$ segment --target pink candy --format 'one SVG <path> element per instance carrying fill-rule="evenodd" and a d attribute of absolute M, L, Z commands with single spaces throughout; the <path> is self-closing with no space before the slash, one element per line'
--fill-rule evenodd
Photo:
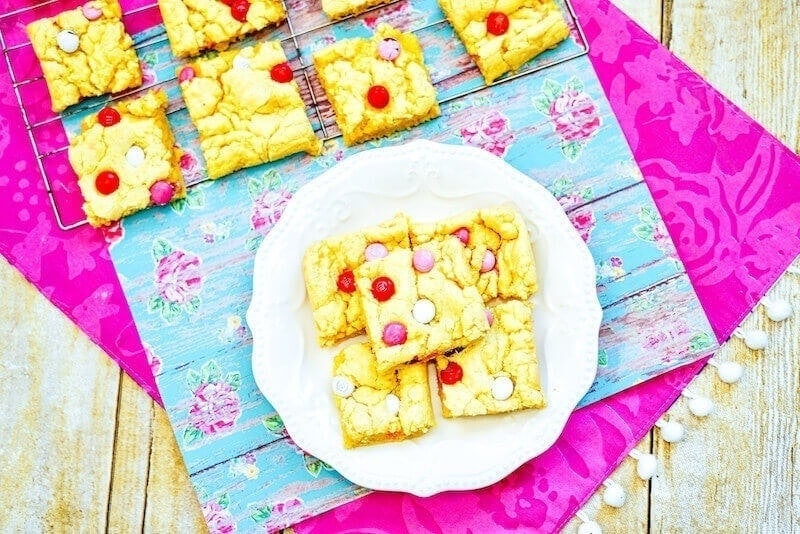
<path fill-rule="evenodd" d="M 378 55 L 383 59 L 389 61 L 394 61 L 399 57 L 401 50 L 399 43 L 396 39 L 388 38 L 381 41 L 378 46 Z"/>
<path fill-rule="evenodd" d="M 482 263 L 480 271 L 481 273 L 485 273 L 493 270 L 496 264 L 496 257 L 492 251 L 486 250 Z"/>
<path fill-rule="evenodd" d="M 402 324 L 394 322 L 387 324 L 384 328 L 382 340 L 388 346 L 392 346 L 401 345 L 405 343 L 407 339 L 407 328 Z"/>
<path fill-rule="evenodd" d="M 452 233 L 452 235 L 456 236 L 464 245 L 468 245 L 470 238 L 470 233 L 468 229 L 462 227 Z"/>
<path fill-rule="evenodd" d="M 421 249 L 414 252 L 412 260 L 413 267 L 419 272 L 426 273 L 431 271 L 435 262 L 433 254 L 429 250 Z"/>
<path fill-rule="evenodd" d="M 485 316 L 490 327 L 493 325 L 494 320 L 494 316 L 492 312 L 488 309 L 486 309 L 485 312 Z"/>
<path fill-rule="evenodd" d="M 365 252 L 365 257 L 367 262 L 375 261 L 384 258 L 388 255 L 388 250 L 383 244 L 379 243 L 372 243 L 366 247 Z"/>
<path fill-rule="evenodd" d="M 88 2 L 82 6 L 82 14 L 87 20 L 92 21 L 99 19 L 103 14 L 102 10 L 96 7 L 93 2 Z"/>
<path fill-rule="evenodd" d="M 150 197 L 152 202 L 157 205 L 164 205 L 170 202 L 174 195 L 174 188 L 168 181 L 161 180 L 154 183 L 150 188 Z"/>
<path fill-rule="evenodd" d="M 193 68 L 188 66 L 181 69 L 178 76 L 179 82 L 183 82 L 191 80 L 195 77 L 195 72 Z"/>

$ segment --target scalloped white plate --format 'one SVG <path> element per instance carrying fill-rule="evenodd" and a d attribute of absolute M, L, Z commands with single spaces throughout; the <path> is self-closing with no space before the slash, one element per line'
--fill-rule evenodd
<path fill-rule="evenodd" d="M 542 187 L 498 158 L 477 149 L 417 141 L 405 145 L 366 151 L 347 159 L 301 189 L 258 250 L 255 263 L 253 300 L 246 316 L 254 337 L 253 372 L 259 388 L 280 414 L 290 435 L 299 447 L 330 464 L 348 479 L 367 488 L 400 491 L 426 496 L 444 491 L 475 489 L 492 484 L 550 447 L 561 433 L 570 413 L 588 390 L 596 374 L 599 324 L 602 312 L 596 295 L 594 263 L 585 245 L 554 198 Z M 535 330 L 543 384 L 548 404 L 545 409 L 474 418 L 443 419 L 435 392 L 433 401 L 438 424 L 422 438 L 349 450 L 343 447 L 338 418 L 330 388 L 331 362 L 336 350 L 319 348 L 301 271 L 301 261 L 306 247 L 322 238 L 375 224 L 401 210 L 420 220 L 434 220 L 469 210 L 505 203 L 514 204 L 524 216 L 533 238 L 541 289 L 534 298 Z"/>

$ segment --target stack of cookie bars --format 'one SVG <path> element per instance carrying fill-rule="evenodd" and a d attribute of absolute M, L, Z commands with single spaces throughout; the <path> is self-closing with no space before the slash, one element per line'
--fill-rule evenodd
<path fill-rule="evenodd" d="M 415 437 L 426 433 L 435 423 L 428 378 L 429 362 L 435 365 L 443 416 L 453 417 L 495 414 L 544 406 L 534 340 L 531 298 L 537 289 L 535 262 L 529 233 L 520 214 L 514 208 L 505 206 L 483 209 L 433 223 L 414 222 L 402 213 L 375 227 L 321 241 L 310 247 L 304 256 L 303 271 L 320 345 L 327 348 L 364 333 L 367 340 L 347 345 L 334 357 L 332 387 L 340 417 L 344 443 L 347 448 Z"/>
<path fill-rule="evenodd" d="M 319 156 L 323 144 L 315 134 L 292 69 L 279 41 L 266 41 L 225 52 L 233 41 L 287 19 L 283 0 L 157 0 L 174 56 L 184 59 L 213 49 L 213 53 L 191 60 L 175 72 L 189 113 L 197 129 L 209 179 L 219 178 L 243 168 L 277 160 L 299 152 Z M 162 205 L 184 196 L 187 189 L 179 170 L 180 149 L 176 147 L 166 116 L 166 96 L 158 89 L 135 99 L 109 105 L 84 121 L 81 132 L 70 141 L 69 157 L 84 197 L 84 210 L 91 225 L 104 226 L 151 205 Z M 331 104 L 347 146 L 410 128 L 441 114 L 418 38 L 381 23 L 372 38 L 345 39 L 315 53 L 312 58 L 321 84 Z M 81 7 L 30 23 L 27 29 L 51 95 L 53 111 L 59 113 L 84 98 L 138 88 L 142 83 L 142 74 L 131 37 L 126 33 L 118 0 L 91 0 Z M 439 0 L 440 5 L 489 84 L 565 39 L 570 33 L 555 0 Z M 322 0 L 322 9 L 332 20 L 358 14 L 390 0 Z"/>

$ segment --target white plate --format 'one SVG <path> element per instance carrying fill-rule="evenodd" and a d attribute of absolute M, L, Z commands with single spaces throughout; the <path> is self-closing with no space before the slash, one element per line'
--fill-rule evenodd
<path fill-rule="evenodd" d="M 498 158 L 477 149 L 417 141 L 397 147 L 370 150 L 350 157 L 301 189 L 258 250 L 255 263 L 253 300 L 246 316 L 254 337 L 253 372 L 259 388 L 281 416 L 295 444 L 334 467 L 348 479 L 367 488 L 402 491 L 424 496 L 444 491 L 473 489 L 490 485 L 549 448 L 561 433 L 568 417 L 595 379 L 601 309 L 596 295 L 594 263 L 586 247 L 557 202 L 545 189 Z M 377 223 L 401 211 L 421 220 L 434 220 L 465 211 L 505 203 L 515 204 L 526 220 L 534 243 L 540 286 L 535 299 L 535 331 L 547 408 L 502 415 L 444 420 L 435 393 L 433 401 L 438 423 L 428 434 L 418 439 L 346 450 L 344 446 L 330 386 L 332 358 L 336 350 L 319 349 L 301 270 L 301 260 L 307 247 L 320 239 Z"/>

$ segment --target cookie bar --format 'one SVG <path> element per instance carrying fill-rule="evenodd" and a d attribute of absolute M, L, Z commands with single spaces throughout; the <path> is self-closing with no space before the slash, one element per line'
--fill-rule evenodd
<path fill-rule="evenodd" d="M 508 412 L 529 408 L 542 408 L 546 403 L 541 387 L 533 333 L 532 306 L 528 301 L 512 300 L 500 303 L 491 308 L 492 326 L 485 336 L 459 353 L 448 357 L 437 357 L 436 364 L 442 408 L 444 417 L 473 416 Z"/>
<path fill-rule="evenodd" d="M 79 8 L 62 12 L 56 16 L 35 21 L 26 27 L 34 51 L 41 64 L 43 74 L 50 94 L 53 112 L 60 112 L 83 98 L 117 92 L 142 85 L 142 73 L 131 38 L 126 32 L 121 19 L 121 10 L 117 0 L 91 0 Z"/>
<path fill-rule="evenodd" d="M 378 443 L 404 440 L 422 435 L 434 426 L 435 422 L 431 401 L 427 367 L 425 363 L 406 366 L 399 369 L 382 372 L 377 371 L 375 358 L 367 342 L 348 346 L 334 358 L 332 386 L 336 405 L 340 415 L 341 425 L 345 447 L 349 448 Z"/>
<path fill-rule="evenodd" d="M 120 102 L 86 118 L 81 125 L 81 132 L 71 140 L 68 152 L 69 160 L 78 177 L 78 183 L 84 198 L 83 208 L 90 225 L 97 227 L 107 225 L 152 204 L 161 205 L 185 196 L 185 186 L 179 164 L 182 151 L 175 146 L 175 141 L 166 118 L 167 96 L 162 90 L 156 90 L 138 98 Z"/>
<path fill-rule="evenodd" d="M 375 261 L 398 249 L 409 249 L 409 224 L 406 215 L 400 214 L 377 226 L 348 234 L 326 239 L 311 246 L 304 255 L 303 270 L 308 295 L 321 346 L 326 347 L 363 332 L 365 327 L 364 315 L 360 300 L 355 295 L 356 290 L 354 270 L 367 261 Z"/>
<path fill-rule="evenodd" d="M 189 114 L 198 131 L 209 178 L 218 178 L 243 168 L 281 159 L 301 151 L 317 156 L 322 150 L 322 141 L 316 137 L 306 113 L 305 106 L 283 50 L 277 40 L 220 53 L 214 57 L 199 59 L 179 70 L 178 77 Z"/>
<path fill-rule="evenodd" d="M 372 39 L 358 38 L 342 40 L 315 53 L 313 58 L 319 80 L 333 108 L 346 145 L 353 145 L 409 128 L 440 115 L 436 91 L 431 82 L 418 39 L 413 34 L 401 32 L 386 24 L 379 24 Z"/>
<path fill-rule="evenodd" d="M 458 215 L 435 223 L 414 223 L 411 228 L 411 243 L 415 251 L 428 250 L 443 266 L 449 277 L 463 287 L 475 284 L 485 301 L 497 298 L 527 300 L 537 291 L 537 278 L 533 250 L 529 233 L 524 221 L 519 213 L 511 207 L 500 206 Z"/>
<path fill-rule="evenodd" d="M 441 8 L 464 44 L 468 53 L 474 58 L 488 85 L 504 74 L 517 70 L 529 60 L 565 40 L 569 35 L 569 29 L 557 4 L 552 0 L 494 0 L 477 2 L 470 0 L 438 0 Z"/>
<path fill-rule="evenodd" d="M 322 0 L 322 11 L 330 18 L 336 20 L 344 17 L 361 13 L 370 9 L 390 2 L 392 0 Z"/>
<path fill-rule="evenodd" d="M 436 356 L 465 346 L 481 337 L 489 328 L 483 300 L 475 287 L 461 287 L 450 279 L 426 258 L 421 261 L 408 249 L 399 249 L 389 253 L 385 258 L 364 264 L 355 270 L 356 287 L 363 307 L 367 336 L 374 350 L 378 372 L 383 372 L 406 363 L 426 361 Z"/>
<path fill-rule="evenodd" d="M 223 49 L 232 41 L 240 38 L 247 34 L 283 21 L 287 17 L 281 0 L 158 0 L 159 6 L 172 52 L 177 58 L 197 55 L 202 50 L 213 48 Z"/>

